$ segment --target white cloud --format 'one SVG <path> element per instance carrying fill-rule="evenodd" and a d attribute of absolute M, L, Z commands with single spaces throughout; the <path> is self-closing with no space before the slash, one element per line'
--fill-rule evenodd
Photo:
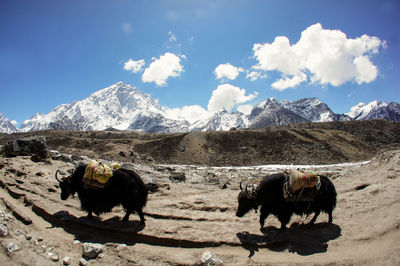
<path fill-rule="evenodd" d="M 301 72 L 298 73 L 292 77 L 285 77 L 284 79 L 280 79 L 276 81 L 271 85 L 272 87 L 273 88 L 281 91 L 291 87 L 294 87 L 307 80 L 307 75 Z"/>
<path fill-rule="evenodd" d="M 145 61 L 143 59 L 136 61 L 129 59 L 128 61 L 124 63 L 124 67 L 123 68 L 128 71 L 132 71 L 130 72 L 135 73 L 140 72 L 143 68 L 145 64 Z"/>
<path fill-rule="evenodd" d="M 173 119 L 184 119 L 192 123 L 196 122 L 196 121 L 205 119 L 210 116 L 210 113 L 199 105 L 194 105 L 190 106 L 185 106 L 181 108 L 175 108 L 166 110 L 167 116 L 168 116 Z"/>
<path fill-rule="evenodd" d="M 221 64 L 216 67 L 214 72 L 217 79 L 223 80 L 225 78 L 229 80 L 233 80 L 236 79 L 239 74 L 239 73 L 244 71 L 242 68 L 233 66 L 229 63 L 225 63 L 227 64 Z"/>
<path fill-rule="evenodd" d="M 357 82 L 358 84 L 371 82 L 376 79 L 378 71 L 376 66 L 370 60 L 370 56 L 379 53 L 379 48 L 386 48 L 386 42 L 379 39 L 379 38 L 366 35 L 353 39 L 347 38 L 346 34 L 338 30 L 327 30 L 322 28 L 321 24 L 317 23 L 309 27 L 302 32 L 300 40 L 296 43 L 291 45 L 288 38 L 284 36 L 280 36 L 276 37 L 273 43 L 255 44 L 253 47 L 254 57 L 258 62 L 253 68 L 257 70 L 266 71 L 278 71 L 282 73 L 282 78 L 273 83 L 273 88 L 281 90 L 299 85 L 299 84 L 308 80 L 307 73 L 311 82 L 319 83 L 323 85 L 330 84 L 333 86 L 339 86 L 346 82 Z"/>
<path fill-rule="evenodd" d="M 168 41 L 170 42 L 174 42 L 177 41 L 177 40 L 176 36 L 171 32 L 173 31 L 169 31 L 168 33 L 169 37 Z"/>
<path fill-rule="evenodd" d="M 237 104 L 245 103 L 255 98 L 259 94 L 256 92 L 247 96 L 245 95 L 246 93 L 245 89 L 241 89 L 237 87 L 230 84 L 223 84 L 218 86 L 216 90 L 214 90 L 208 104 L 208 110 L 212 113 L 225 109 L 229 111 Z"/>
<path fill-rule="evenodd" d="M 180 76 L 181 72 L 184 72 L 183 67 L 180 63 L 181 59 L 174 54 L 168 52 L 163 55 L 161 55 L 159 59 L 153 58 L 153 62 L 145 70 L 142 76 L 142 82 L 155 82 L 159 86 L 166 86 L 167 84 L 166 82 L 169 77 L 175 77 Z"/>
<path fill-rule="evenodd" d="M 261 74 L 260 72 L 254 71 L 247 71 L 246 78 L 250 79 L 250 81 L 255 81 L 259 79 L 263 79 L 267 78 L 267 74 Z"/>
<path fill-rule="evenodd" d="M 132 28 L 131 24 L 127 23 L 123 23 L 125 24 L 122 24 L 122 29 L 124 32 L 129 34 L 130 32 L 131 34 Z"/>
<path fill-rule="evenodd" d="M 253 106 L 249 104 L 245 105 L 239 105 L 237 108 L 238 111 L 246 115 L 249 115 L 250 114 L 252 109 L 253 109 Z"/>

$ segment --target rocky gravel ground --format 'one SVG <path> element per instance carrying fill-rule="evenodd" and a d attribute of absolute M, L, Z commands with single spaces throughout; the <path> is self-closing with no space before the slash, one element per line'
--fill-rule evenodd
<path fill-rule="evenodd" d="M 90 158 L 84 156 L 52 153 L 52 157 L 35 163 L 30 156 L 0 157 L 0 241 L 2 248 L 0 254 L 1 265 L 70 265 L 230 265 L 259 264 L 321 264 L 390 265 L 399 264 L 400 216 L 398 212 L 400 201 L 399 193 L 400 187 L 400 151 L 388 151 L 378 155 L 369 161 L 353 163 L 318 166 L 281 165 L 249 167 L 216 167 L 146 164 L 140 163 L 132 165 L 152 191 L 149 195 L 148 203 L 144 210 L 147 222 L 145 227 L 140 226 L 138 216 L 132 214 L 128 223 L 121 222 L 124 211 L 118 206 L 112 212 L 88 221 L 86 213 L 81 211 L 78 198 L 61 201 L 59 188 L 54 176 L 55 170 L 60 169 L 68 173 L 77 163 L 86 161 Z M 265 228 L 259 228 L 258 213 L 251 212 L 241 219 L 235 216 L 240 180 L 258 183 L 263 176 L 286 169 L 298 167 L 317 170 L 331 177 L 338 192 L 338 205 L 333 215 L 335 223 L 327 224 L 327 215 L 321 214 L 314 226 L 306 226 L 311 217 L 293 216 L 286 232 L 278 231 L 279 223 L 274 216 L 268 217 Z"/>

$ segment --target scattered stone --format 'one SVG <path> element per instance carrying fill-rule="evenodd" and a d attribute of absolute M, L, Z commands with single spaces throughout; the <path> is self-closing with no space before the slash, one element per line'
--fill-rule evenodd
<path fill-rule="evenodd" d="M 120 151 L 119 154 L 121 157 L 126 157 L 125 153 L 122 151 Z"/>
<path fill-rule="evenodd" d="M 8 235 L 8 230 L 6 226 L 2 224 L 0 224 L 0 236 L 1 236 L 3 237 Z"/>
<path fill-rule="evenodd" d="M 171 173 L 171 175 L 169 177 L 170 180 L 174 182 L 184 182 L 186 181 L 186 177 L 185 173 L 181 172 L 183 173 Z"/>
<path fill-rule="evenodd" d="M 82 157 L 78 155 L 74 154 L 72 156 L 71 154 L 71 159 L 75 161 L 81 161 L 82 159 Z"/>
<path fill-rule="evenodd" d="M 205 251 L 202 255 L 201 260 L 201 265 L 210 266 L 218 265 L 222 265 L 222 261 L 216 256 L 209 251 Z"/>
<path fill-rule="evenodd" d="M 60 160 L 61 155 L 58 151 L 52 150 L 50 152 L 50 157 L 54 160 Z"/>
<path fill-rule="evenodd" d="M 71 155 L 61 154 L 59 159 L 62 161 L 67 162 L 73 163 L 74 162 L 71 157 Z"/>
<path fill-rule="evenodd" d="M 226 189 L 228 186 L 227 182 L 222 182 L 224 183 L 220 183 L 219 186 L 220 189 Z"/>
<path fill-rule="evenodd" d="M 69 256 L 65 257 L 64 257 L 63 261 L 63 265 L 70 265 L 71 263 L 71 257 L 67 257 Z"/>
<path fill-rule="evenodd" d="M 131 171 L 135 171 L 135 166 L 131 163 L 122 163 L 120 167 L 122 169 L 126 169 Z"/>
<path fill-rule="evenodd" d="M 54 262 L 58 262 L 59 260 L 59 256 L 56 254 L 55 254 L 51 256 L 51 260 Z"/>
<path fill-rule="evenodd" d="M 178 148 L 177 149 L 181 152 L 185 152 L 185 147 L 183 144 L 182 146 L 178 146 Z"/>
<path fill-rule="evenodd" d="M 3 246 L 5 250 L 8 253 L 6 254 L 10 254 L 20 249 L 20 246 L 12 242 L 9 242 L 4 245 Z"/>
<path fill-rule="evenodd" d="M 94 259 L 98 257 L 98 255 L 102 253 L 103 251 L 103 245 L 94 243 L 84 243 L 83 246 L 83 256 L 88 259 Z"/>
<path fill-rule="evenodd" d="M 73 244 L 75 245 L 81 243 L 79 240 L 74 240 Z"/>
<path fill-rule="evenodd" d="M 79 260 L 79 265 L 81 266 L 85 266 L 89 263 L 88 262 L 86 259 L 82 258 Z"/>
<path fill-rule="evenodd" d="M 29 234 L 28 233 L 25 237 L 25 239 L 29 241 L 30 240 L 32 239 L 32 236 Z"/>
<path fill-rule="evenodd" d="M 148 190 L 148 191 L 153 192 L 153 193 L 158 191 L 159 187 L 160 186 L 156 183 L 150 182 L 152 183 L 149 183 L 145 184 Z"/>
<path fill-rule="evenodd" d="M 37 238 L 38 242 L 44 241 L 43 240 L 43 238 L 41 237 L 39 237 Z"/>

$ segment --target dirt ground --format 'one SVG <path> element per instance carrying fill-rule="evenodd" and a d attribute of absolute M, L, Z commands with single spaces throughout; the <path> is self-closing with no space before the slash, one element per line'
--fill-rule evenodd
<path fill-rule="evenodd" d="M 258 213 L 250 212 L 242 218 L 235 217 L 240 180 L 259 182 L 263 176 L 293 166 L 289 165 L 270 167 L 212 167 L 148 164 L 142 162 L 134 164 L 135 169 L 145 181 L 159 184 L 159 190 L 149 194 L 148 204 L 145 208 L 146 226 L 140 226 L 138 217 L 135 213 L 126 224 L 120 220 L 125 212 L 119 207 L 93 220 L 87 220 L 85 212 L 81 211 L 78 198 L 61 201 L 58 183 L 54 177 L 55 171 L 73 169 L 74 165 L 68 162 L 49 159 L 44 162 L 32 162 L 29 156 L 19 156 L 11 158 L 0 157 L 0 224 L 7 229 L 7 234 L 0 236 L 0 261 L 2 265 L 60 265 L 65 260 L 72 265 L 118 265 L 201 265 L 207 254 L 212 254 L 213 264 L 234 265 L 293 265 L 297 264 L 318 265 L 324 264 L 337 265 L 400 265 L 400 259 L 400 149 L 377 153 L 371 160 L 360 163 L 325 166 L 317 170 L 330 176 L 338 193 L 337 206 L 333 214 L 333 224 L 327 224 L 327 214 L 321 214 L 313 226 L 306 225 L 311 217 L 293 216 L 287 230 L 282 232 L 278 220 L 273 216 L 268 217 L 265 227 L 260 229 L 258 222 Z M 81 261 L 84 243 L 101 243 L 103 250 L 100 257 L 86 261 Z M 179 182 L 170 177 L 177 173 L 184 173 L 185 181 Z M 10 243 L 20 248 L 14 251 Z"/>

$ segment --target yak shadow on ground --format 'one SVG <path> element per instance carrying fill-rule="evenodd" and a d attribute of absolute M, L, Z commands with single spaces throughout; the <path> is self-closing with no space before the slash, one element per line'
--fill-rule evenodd
<path fill-rule="evenodd" d="M 280 252 L 285 250 L 305 256 L 317 253 L 323 253 L 327 251 L 329 241 L 338 238 L 341 234 L 341 229 L 338 225 L 326 223 L 320 223 L 312 225 L 307 225 L 295 223 L 287 229 L 283 231 L 275 227 L 265 227 L 260 229 L 263 235 L 250 234 L 249 232 L 239 232 L 237 235 L 244 248 L 250 251 L 249 257 L 252 257 L 259 248 L 267 248 L 273 251 Z"/>
<path fill-rule="evenodd" d="M 75 236 L 76 239 L 82 242 L 87 242 L 104 243 L 112 241 L 113 242 L 128 244 L 135 244 L 140 241 L 138 233 L 144 229 L 146 225 L 141 225 L 139 221 L 128 221 L 124 222 L 121 218 L 117 216 L 104 220 L 102 220 L 96 216 L 90 219 L 85 216 L 80 217 L 76 217 L 65 211 L 59 211 L 53 215 L 52 219 L 47 220 L 54 226 L 63 228 L 67 232 Z"/>

